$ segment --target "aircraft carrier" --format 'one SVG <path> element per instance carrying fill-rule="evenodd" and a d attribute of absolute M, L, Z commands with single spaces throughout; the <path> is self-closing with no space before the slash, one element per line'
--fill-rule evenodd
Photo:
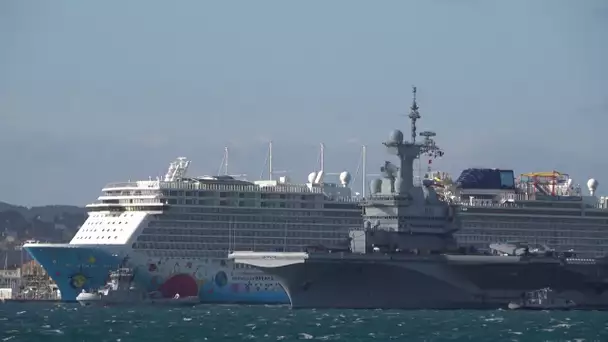
<path fill-rule="evenodd" d="M 274 253 L 236 251 L 228 256 L 236 262 L 253 266 L 278 279 L 288 295 L 293 308 L 371 308 L 394 309 L 462 309 L 506 307 L 509 302 L 522 298 L 526 292 L 548 287 L 577 303 L 579 307 L 604 307 L 608 302 L 608 263 L 606 259 L 582 259 L 571 253 L 559 253 L 549 249 L 543 250 L 533 249 L 523 244 L 495 244 L 484 255 L 466 247 L 457 247 L 454 234 L 460 227 L 458 206 L 445 200 L 434 191 L 430 179 L 414 185 L 413 176 L 413 163 L 418 156 L 436 144 L 416 143 L 416 120 L 420 118 L 416 104 L 415 89 L 411 115 L 411 141 L 405 141 L 402 131 L 394 130 L 384 145 L 389 153 L 398 157 L 399 166 L 387 161 L 381 169 L 383 178 L 371 181 L 371 194 L 363 202 L 364 212 L 362 228 L 349 231 L 350 248 L 343 250 L 328 247 L 304 252 Z"/>

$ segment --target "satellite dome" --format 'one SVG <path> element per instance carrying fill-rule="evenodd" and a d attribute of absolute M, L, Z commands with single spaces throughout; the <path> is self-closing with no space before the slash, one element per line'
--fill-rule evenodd
<path fill-rule="evenodd" d="M 592 196 L 593 196 L 599 184 L 598 181 L 592 178 L 588 180 L 587 185 L 589 191 Z"/>
<path fill-rule="evenodd" d="M 343 171 L 339 176 L 340 181 L 342 185 L 346 186 L 350 183 L 351 179 L 351 176 L 349 172 L 345 171 Z"/>
<path fill-rule="evenodd" d="M 317 172 L 311 172 L 308 176 L 308 182 L 311 183 L 315 183 L 315 179 L 317 178 Z"/>
<path fill-rule="evenodd" d="M 382 180 L 380 179 L 374 179 L 370 182 L 370 186 L 372 194 L 376 194 L 381 192 Z"/>
<path fill-rule="evenodd" d="M 396 129 L 392 131 L 389 136 L 389 142 L 392 143 L 399 143 L 399 144 L 403 142 L 403 134 L 400 130 Z"/>

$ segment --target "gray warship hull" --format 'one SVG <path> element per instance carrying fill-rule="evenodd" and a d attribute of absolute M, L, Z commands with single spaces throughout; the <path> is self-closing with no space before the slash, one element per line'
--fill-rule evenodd
<path fill-rule="evenodd" d="M 544 259 L 527 259 L 520 257 L 485 256 L 406 256 L 336 254 L 295 256 L 275 255 L 237 252 L 230 255 L 237 262 L 252 265 L 277 278 L 287 293 L 293 308 L 407 309 L 473 309 L 506 308 L 511 301 L 520 299 L 523 292 L 549 287 L 575 301 L 581 308 L 602 307 L 608 304 L 608 297 L 602 294 L 607 284 L 604 279 L 608 272 L 608 265 L 587 261 Z"/>

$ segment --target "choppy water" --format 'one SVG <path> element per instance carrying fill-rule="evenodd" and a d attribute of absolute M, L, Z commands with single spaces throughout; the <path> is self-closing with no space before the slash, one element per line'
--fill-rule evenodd
<path fill-rule="evenodd" d="M 608 312 L 524 312 L 502 311 L 428 311 L 292 310 L 284 306 L 241 306 L 201 305 L 190 308 L 166 308 L 156 307 L 118 308 L 82 307 L 70 304 L 11 304 L 0 304 L 0 341 L 84 341 L 88 342 L 105 341 L 119 342 L 140 341 L 241 341 L 245 340 L 264 341 L 328 340 L 337 341 L 510 341 L 608 341 Z"/>

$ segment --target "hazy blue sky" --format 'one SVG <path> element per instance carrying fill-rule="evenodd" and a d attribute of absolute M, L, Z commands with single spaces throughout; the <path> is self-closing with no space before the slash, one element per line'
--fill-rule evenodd
<path fill-rule="evenodd" d="M 373 173 L 386 157 L 380 144 L 392 129 L 399 126 L 409 135 L 409 123 L 405 121 L 410 103 L 410 85 L 418 85 L 421 110 L 420 130 L 434 130 L 447 155 L 435 166 L 456 174 L 470 166 L 514 168 L 517 173 L 556 169 L 569 173 L 582 184 L 592 175 L 608 190 L 608 163 L 605 152 L 608 106 L 608 1 L 523 0 L 315 1 L 81 1 L 52 1 L 2 0 L 0 4 L 0 200 L 27 205 L 54 203 L 84 204 L 95 199 L 104 183 L 163 174 L 170 159 L 183 154 L 193 160 L 192 174 L 217 173 L 225 144 L 231 146 L 230 173 L 246 173 L 256 180 L 263 168 L 267 140 L 274 140 L 276 169 L 289 169 L 293 178 L 303 179 L 315 166 L 319 141 L 326 144 L 326 171 L 355 170 L 362 142 L 369 145 L 368 171 Z"/>

